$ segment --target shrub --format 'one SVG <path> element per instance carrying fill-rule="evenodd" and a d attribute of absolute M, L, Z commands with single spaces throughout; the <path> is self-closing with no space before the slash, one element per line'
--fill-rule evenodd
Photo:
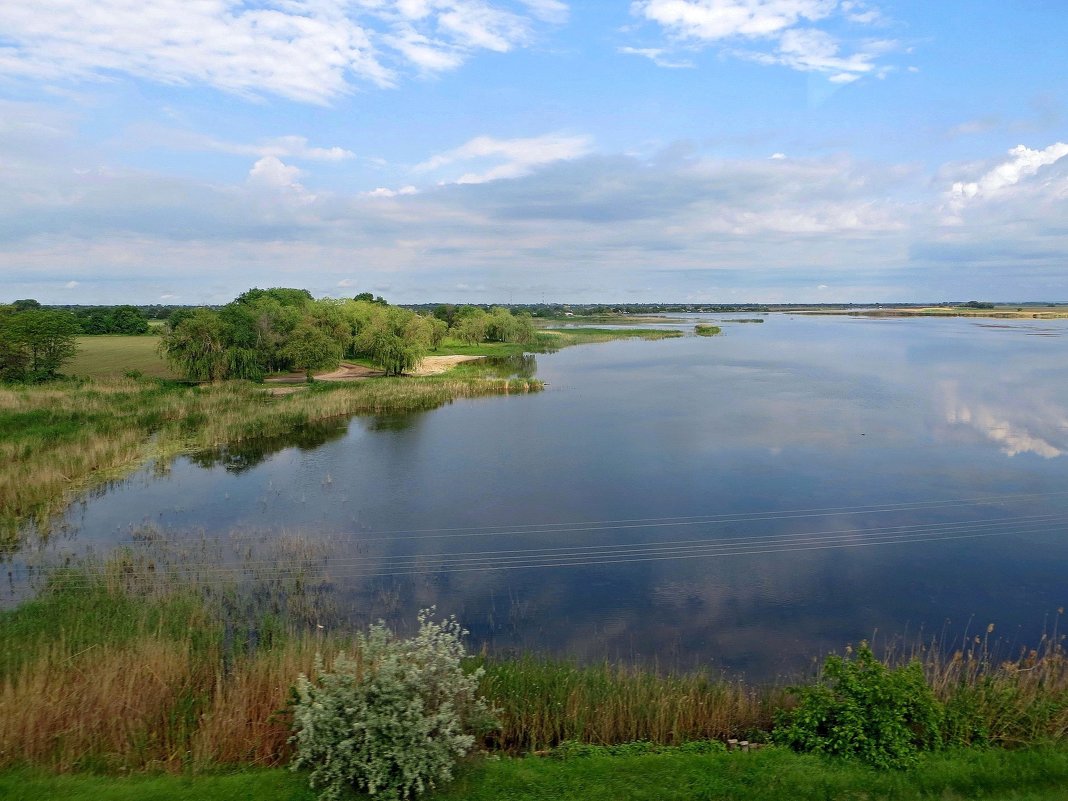
<path fill-rule="evenodd" d="M 292 768 L 310 767 L 312 787 L 321 789 L 320 799 L 335 801 L 348 786 L 390 798 L 408 798 L 451 778 L 455 760 L 469 752 L 476 740 L 471 731 L 482 732 L 496 725 L 486 701 L 476 693 L 483 669 L 466 674 L 462 668 L 464 631 L 452 616 L 438 624 L 429 619 L 432 609 L 420 612 L 418 633 L 410 640 L 399 639 L 382 624 L 371 626 L 367 635 L 358 636 L 355 655 L 338 655 L 329 671 L 318 656 L 314 682 L 303 675 L 297 677 L 293 742 L 297 748 Z"/>
<path fill-rule="evenodd" d="M 926 682 L 921 665 L 917 662 L 891 670 L 878 661 L 867 644 L 862 642 L 854 659 L 830 656 L 825 660 L 822 679 L 817 684 L 792 689 L 799 698 L 798 708 L 779 714 L 773 736 L 776 742 L 799 751 L 829 754 L 857 759 L 879 768 L 906 768 L 916 762 L 919 751 L 933 749 L 940 744 L 942 710 Z"/>

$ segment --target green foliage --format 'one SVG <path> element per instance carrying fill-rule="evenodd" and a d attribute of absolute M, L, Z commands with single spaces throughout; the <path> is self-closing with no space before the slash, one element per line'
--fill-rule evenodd
<path fill-rule="evenodd" d="M 708 337 L 720 334 L 722 330 L 719 326 L 708 324 L 697 324 L 694 329 L 694 333 L 699 336 L 703 336 Z"/>
<path fill-rule="evenodd" d="M 297 746 L 292 768 L 311 768 L 311 785 L 321 789 L 320 799 L 337 801 L 350 786 L 389 798 L 407 798 L 451 779 L 455 761 L 470 750 L 476 741 L 470 731 L 492 727 L 491 711 L 477 692 L 481 669 L 468 674 L 460 666 L 465 652 L 460 638 L 466 633 L 452 617 L 438 624 L 429 620 L 430 609 L 419 614 L 419 630 L 412 639 L 400 640 L 382 624 L 372 626 L 366 636 L 358 636 L 356 657 L 338 656 L 329 671 L 317 657 L 315 681 L 299 675 L 295 690 L 293 743 Z"/>
<path fill-rule="evenodd" d="M 197 309 L 193 314 L 180 322 L 177 327 L 161 338 L 159 350 L 169 363 L 191 380 L 200 381 L 217 381 L 227 377 L 231 368 L 231 359 L 227 352 L 226 331 L 223 321 L 218 314 L 207 309 Z"/>
<path fill-rule="evenodd" d="M 915 764 L 920 751 L 934 749 L 941 744 L 942 709 L 926 682 L 921 665 L 917 662 L 892 670 L 878 661 L 867 644 L 862 642 L 854 659 L 832 655 L 825 660 L 822 680 L 813 685 L 793 689 L 801 701 L 796 709 L 779 714 L 773 734 L 775 742 L 800 751 L 833 755 L 856 759 L 878 768 L 902 768 Z"/>
<path fill-rule="evenodd" d="M 557 759 L 568 759 L 600 757 L 632 757 L 653 754 L 702 754 L 725 753 L 727 749 L 725 744 L 718 740 L 695 740 L 675 746 L 667 746 L 646 740 L 642 740 L 612 745 L 595 745 L 573 740 L 562 742 L 550 751 L 550 756 Z"/>
<path fill-rule="evenodd" d="M 40 381 L 55 378 L 61 366 L 77 353 L 77 337 L 80 332 L 80 326 L 76 318 L 68 312 L 47 310 L 33 306 L 26 306 L 20 310 L 16 305 L 0 314 L 0 380 L 15 381 Z"/>

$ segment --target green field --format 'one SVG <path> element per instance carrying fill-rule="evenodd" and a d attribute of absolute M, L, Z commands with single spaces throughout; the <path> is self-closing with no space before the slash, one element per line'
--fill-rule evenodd
<path fill-rule="evenodd" d="M 129 371 L 138 371 L 146 377 L 178 378 L 155 350 L 160 340 L 155 336 L 96 335 L 78 337 L 78 354 L 62 368 L 67 375 L 97 378 L 123 375 Z"/>

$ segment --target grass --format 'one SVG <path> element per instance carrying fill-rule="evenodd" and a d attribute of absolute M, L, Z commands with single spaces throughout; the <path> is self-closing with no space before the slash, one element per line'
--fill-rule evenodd
<path fill-rule="evenodd" d="M 210 449 L 251 439 L 284 435 L 314 422 L 363 414 L 401 413 L 434 408 L 460 398 L 539 391 L 542 383 L 529 379 L 455 378 L 438 376 L 421 378 L 393 378 L 342 384 L 317 383 L 306 391 L 286 396 L 273 396 L 263 386 L 239 381 L 193 387 L 160 381 L 110 378 L 60 382 L 45 385 L 0 387 L 0 461 L 7 466 L 0 476 L 0 550 L 17 548 L 27 522 L 46 535 L 52 518 L 82 491 L 126 474 L 152 459 L 167 459 L 179 453 Z"/>
<path fill-rule="evenodd" d="M 102 567 L 58 571 L 38 599 L 0 614 L 0 641 L 5 643 L 0 670 L 0 769 L 33 766 L 62 771 L 208 770 L 222 765 L 270 767 L 289 760 L 287 703 L 296 674 L 311 671 L 316 650 L 329 656 L 352 645 L 346 632 L 312 635 L 296 624 L 303 594 L 314 594 L 312 575 L 296 573 L 287 586 L 265 586 L 253 575 L 249 586 L 221 586 L 219 579 L 182 572 L 180 553 L 172 561 L 121 554 Z M 753 686 L 703 674 L 670 674 L 619 664 L 583 665 L 528 657 L 512 660 L 484 660 L 483 694 L 500 710 L 501 728 L 482 743 L 500 755 L 546 752 L 567 741 L 609 745 L 642 741 L 666 747 L 733 738 L 767 742 L 776 712 L 793 704 L 786 688 Z M 994 656 L 982 638 L 963 653 L 921 653 L 929 685 L 950 711 L 945 723 L 947 740 L 962 745 L 1029 747 L 1068 742 L 1068 661 L 1055 633 L 1040 653 L 1027 653 L 1012 661 Z M 248 606 L 235 597 L 244 591 Z"/>
<path fill-rule="evenodd" d="M 697 324 L 694 328 L 694 333 L 699 336 L 709 337 L 718 335 L 723 331 L 719 326 L 708 324 Z"/>
<path fill-rule="evenodd" d="M 95 378 L 121 376 L 130 371 L 137 371 L 147 377 L 174 378 L 178 377 L 156 351 L 159 341 L 158 337 L 149 335 L 139 336 L 101 335 L 78 337 L 78 354 L 63 367 L 67 375 Z"/>
<path fill-rule="evenodd" d="M 560 759 L 533 758 L 472 761 L 452 785 L 423 797 L 430 801 L 702 801 L 877 801 L 1063 801 L 1068 779 L 1068 749 L 1046 748 L 1014 751 L 996 750 L 957 752 L 925 756 L 917 768 L 907 772 L 881 772 L 846 762 L 803 756 L 773 748 L 750 754 L 663 753 Z M 303 776 L 281 769 L 181 776 L 134 776 L 115 778 L 82 774 L 58 776 L 23 769 L 0 772 L 0 796 L 11 801 L 142 801 L 236 801 L 251 798 L 269 798 L 284 801 L 311 801 L 314 797 Z"/>

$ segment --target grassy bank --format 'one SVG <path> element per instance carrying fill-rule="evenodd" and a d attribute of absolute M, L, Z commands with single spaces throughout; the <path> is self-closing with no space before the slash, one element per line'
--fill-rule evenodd
<path fill-rule="evenodd" d="M 535 758 L 476 761 L 466 767 L 451 786 L 423 797 L 430 801 L 635 801 L 854 801 L 882 799 L 902 801 L 1063 801 L 1068 779 L 1068 749 L 1047 748 L 1016 751 L 995 750 L 960 752 L 926 756 L 917 768 L 906 773 L 886 773 L 845 762 L 798 755 L 775 748 L 753 754 L 679 754 L 597 756 L 566 760 Z M 244 801 L 253 797 L 281 801 L 313 801 L 315 797 L 303 776 L 283 769 L 263 769 L 221 774 L 110 777 L 94 775 L 52 775 L 26 770 L 0 772 L 0 796 L 11 801 Z"/>
<path fill-rule="evenodd" d="M 303 633 L 278 599 L 287 597 L 292 608 L 311 582 L 299 574 L 269 597 L 254 586 L 246 595 L 260 605 L 233 602 L 242 588 L 199 584 L 183 572 L 170 578 L 158 563 L 123 556 L 98 570 L 59 571 L 39 598 L 0 615 L 0 641 L 5 643 L 0 669 L 0 769 L 31 766 L 55 770 L 172 771 L 215 769 L 219 766 L 278 766 L 289 760 L 287 703 L 296 674 L 311 671 L 316 651 L 333 654 L 352 645 L 345 633 Z M 587 666 L 531 657 L 507 660 L 486 659 L 482 691 L 500 711 L 501 728 L 483 741 L 486 747 L 505 755 L 547 751 L 566 741 L 605 744 L 641 741 L 666 746 L 730 738 L 768 741 L 776 711 L 792 707 L 792 696 L 785 688 L 753 686 L 699 673 L 669 674 L 618 664 Z M 1068 742 L 1068 661 L 1055 635 L 1043 650 L 1006 660 L 993 656 L 982 639 L 969 650 L 944 656 L 938 651 L 919 652 L 928 684 L 946 708 L 943 740 L 961 745 L 1029 747 Z"/>
<path fill-rule="evenodd" d="M 222 444 L 282 435 L 314 422 L 360 414 L 399 413 L 436 408 L 457 398 L 532 392 L 541 388 L 540 381 L 530 380 L 437 377 L 382 379 L 345 384 L 315 384 L 308 390 L 288 396 L 275 396 L 262 386 L 242 381 L 199 386 L 117 378 L 60 382 L 45 385 L 0 387 L 0 460 L 6 466 L 0 476 L 0 547 L 16 547 L 20 526 L 31 520 L 44 533 L 50 519 L 80 492 L 130 472 L 151 459 L 165 459 L 179 453 L 213 448 Z"/>

